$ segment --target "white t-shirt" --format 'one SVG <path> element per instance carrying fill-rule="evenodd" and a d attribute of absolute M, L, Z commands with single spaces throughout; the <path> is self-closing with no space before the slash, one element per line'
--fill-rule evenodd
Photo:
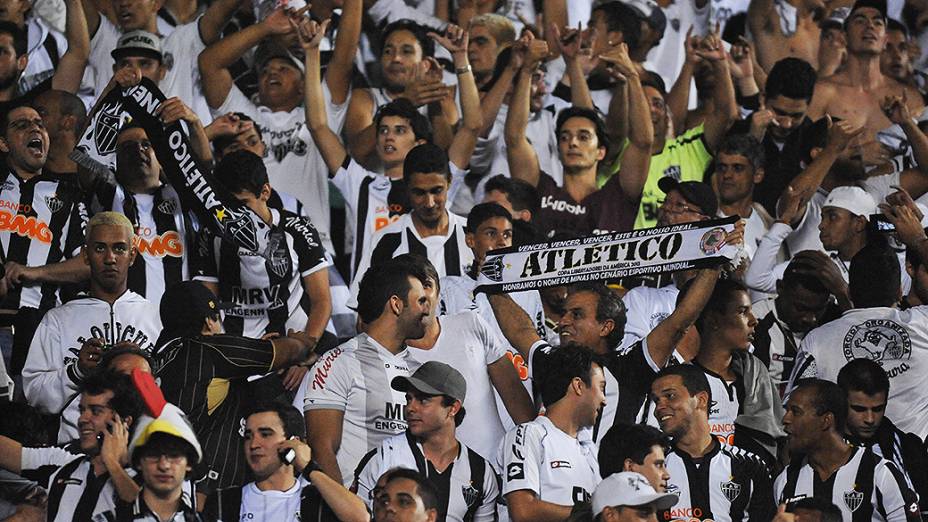
<path fill-rule="evenodd" d="M 411 346 L 407 348 L 410 372 L 414 372 L 420 366 L 429 361 L 440 361 L 453 367 L 463 375 L 467 384 L 466 396 L 463 405 L 466 411 L 462 424 L 457 428 L 457 438 L 490 462 L 494 462 L 499 442 L 505 434 L 494 396 L 494 389 L 486 367 L 506 357 L 506 350 L 481 317 L 473 312 L 463 312 L 457 314 L 438 317 L 441 330 L 435 345 L 429 349 L 420 349 Z"/>
<path fill-rule="evenodd" d="M 583 440 L 573 437 L 556 427 L 547 417 L 541 416 L 531 422 L 519 425 L 507 434 L 500 448 L 499 459 L 502 466 L 503 496 L 515 491 L 529 490 L 535 493 L 540 500 L 564 506 L 571 506 L 579 502 L 588 501 L 600 480 L 599 468 L 595 447 L 591 440 Z"/>
<path fill-rule="evenodd" d="M 841 368 L 851 360 L 864 357 L 879 363 L 890 379 L 890 388 L 886 412 L 900 430 L 914 433 L 923 439 L 928 433 L 928 396 L 925 392 L 925 376 L 928 371 L 928 306 L 918 306 L 903 311 L 893 308 L 869 308 L 848 310 L 839 318 L 809 332 L 801 344 L 787 393 L 791 392 L 798 380 L 807 377 L 815 377 L 835 381 Z"/>
<path fill-rule="evenodd" d="M 267 150 L 264 160 L 270 183 L 275 189 L 292 195 L 302 202 L 327 251 L 333 252 L 330 234 L 330 218 L 328 169 L 306 125 L 304 107 L 300 105 L 288 112 L 280 111 L 275 112 L 264 106 L 257 105 L 247 98 L 237 87 L 233 85 L 223 104 L 213 112 L 216 116 L 230 112 L 241 112 L 250 116 L 260 128 Z M 337 134 L 341 132 L 347 112 L 347 102 L 340 105 L 333 104 L 327 84 L 324 80 L 322 86 L 329 128 Z"/>
<path fill-rule="evenodd" d="M 662 77 L 668 91 L 674 85 L 685 60 L 684 43 L 689 27 L 693 27 L 692 36 L 702 36 L 707 33 L 710 8 L 709 4 L 698 10 L 693 0 L 674 0 L 668 7 L 662 8 L 666 17 L 667 23 L 664 34 L 659 44 L 650 51 L 644 64 L 645 69 L 656 72 Z M 691 93 L 691 102 L 695 97 L 695 92 Z"/>
<path fill-rule="evenodd" d="M 407 363 L 407 350 L 394 355 L 367 334 L 360 334 L 322 356 L 309 372 L 305 392 L 304 411 L 319 409 L 339 410 L 343 412 L 342 436 L 337 456 L 344 486 L 350 486 L 356 468 L 363 456 L 386 438 L 404 432 L 407 426 L 403 409 L 406 403 L 405 394 L 391 388 L 392 378 L 410 375 Z"/>
<path fill-rule="evenodd" d="M 301 496 L 302 488 L 310 484 L 304 477 L 299 477 L 291 488 L 285 491 L 269 490 L 261 491 L 253 481 L 242 487 L 241 508 L 239 520 L 246 521 L 255 520 L 281 522 L 301 522 Z"/>
<path fill-rule="evenodd" d="M 623 352 L 630 348 L 634 343 L 643 339 L 674 311 L 679 290 L 673 285 L 660 288 L 654 288 L 643 286 L 632 288 L 623 297 L 623 301 L 627 309 L 625 331 L 619 350 Z"/>
<path fill-rule="evenodd" d="M 162 36 L 162 46 L 164 54 L 164 64 L 167 69 L 165 77 L 158 85 L 167 98 L 177 96 L 197 113 L 205 126 L 213 120 L 200 85 L 198 56 L 206 47 L 200 35 L 199 25 L 200 17 L 192 22 L 177 27 L 166 36 Z M 113 66 L 115 62 L 111 54 L 123 32 L 105 17 L 101 16 L 99 27 L 91 39 L 91 51 L 88 63 L 88 72 L 93 76 L 94 96 L 98 98 L 113 76 Z"/>

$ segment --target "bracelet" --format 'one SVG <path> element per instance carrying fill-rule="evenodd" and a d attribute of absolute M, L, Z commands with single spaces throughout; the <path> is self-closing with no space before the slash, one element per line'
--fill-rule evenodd
<path fill-rule="evenodd" d="M 301 474 L 304 478 L 309 479 L 310 474 L 315 471 L 319 471 L 322 472 L 322 468 L 314 460 L 310 460 L 309 462 L 302 471 Z"/>
<path fill-rule="evenodd" d="M 471 72 L 472 72 L 472 68 L 470 64 L 467 65 L 463 67 L 460 67 L 456 68 L 456 74 L 459 75 L 465 74 Z"/>

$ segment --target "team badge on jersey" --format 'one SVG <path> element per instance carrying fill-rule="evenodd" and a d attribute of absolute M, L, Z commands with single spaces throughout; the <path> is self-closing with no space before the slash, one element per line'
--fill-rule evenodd
<path fill-rule="evenodd" d="M 522 463 L 514 462 L 507 465 L 507 481 L 519 480 L 525 478 L 524 467 Z"/>
<path fill-rule="evenodd" d="M 175 200 L 171 199 L 166 199 L 159 204 L 157 208 L 161 212 L 167 215 L 173 215 L 176 210 L 176 205 Z"/>
<path fill-rule="evenodd" d="M 62 209 L 65 205 L 64 201 L 55 195 L 45 196 L 44 200 L 49 209 L 52 213 L 56 213 Z"/>
<path fill-rule="evenodd" d="M 503 265 L 502 256 L 496 256 L 486 261 L 481 267 L 481 273 L 487 277 L 492 281 L 497 282 L 501 282 L 503 279 Z"/>
<path fill-rule="evenodd" d="M 234 214 L 230 214 L 230 219 L 224 223 L 226 231 L 238 245 L 252 252 L 257 252 L 258 246 L 257 235 L 254 222 L 246 212 L 242 211 Z"/>
<path fill-rule="evenodd" d="M 268 244 L 266 252 L 266 256 L 268 269 L 279 277 L 283 278 L 288 274 L 291 263 L 289 255 L 284 243 L 283 239 L 280 234 L 272 233 L 268 239 Z"/>
<path fill-rule="evenodd" d="M 740 495 L 741 491 L 741 485 L 732 481 L 728 481 L 720 484 L 720 488 L 722 492 L 725 496 L 729 502 L 733 502 Z"/>
<path fill-rule="evenodd" d="M 859 358 L 868 359 L 881 365 L 889 378 L 905 373 L 910 367 L 905 361 L 911 357 L 911 340 L 908 333 L 904 327 L 891 320 L 879 319 L 872 319 L 852 327 L 846 335 L 843 341 L 843 353 L 848 361 Z"/>
<path fill-rule="evenodd" d="M 859 508 L 862 503 L 864 496 L 863 492 L 854 490 L 856 491 L 848 491 L 843 494 L 843 498 L 844 502 L 848 509 L 852 512 Z"/>
<path fill-rule="evenodd" d="M 477 502 L 480 494 L 478 489 L 474 487 L 472 481 L 470 484 L 462 486 L 462 495 L 466 505 L 469 508 L 473 507 Z"/>

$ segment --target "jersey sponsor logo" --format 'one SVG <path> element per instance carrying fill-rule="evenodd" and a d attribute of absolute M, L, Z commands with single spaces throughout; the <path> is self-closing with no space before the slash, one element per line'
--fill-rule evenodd
<path fill-rule="evenodd" d="M 0 211 L 0 231 L 12 232 L 22 237 L 26 237 L 46 244 L 50 244 L 53 238 L 53 234 L 46 223 L 32 216 L 27 217 L 21 214 L 15 214 L 3 211 Z"/>
<path fill-rule="evenodd" d="M 183 256 L 183 243 L 178 232 L 174 231 L 170 231 L 160 235 L 155 235 L 150 239 L 144 238 L 141 234 L 137 235 L 137 247 L 140 254 L 151 257 L 162 258 L 167 256 L 179 258 Z"/>
<path fill-rule="evenodd" d="M 512 452 L 515 457 L 520 460 L 524 460 L 524 457 L 521 452 L 521 447 L 524 443 L 524 432 L 525 428 L 524 425 L 517 426 L 513 445 L 511 446 Z"/>
<path fill-rule="evenodd" d="M 10 210 L 14 213 L 30 214 L 32 210 L 31 204 L 25 203 L 26 204 L 21 204 L 17 202 L 8 200 L 0 200 L 0 209 L 5 208 Z M 5 187 L 3 190 L 7 190 Z M 9 188 L 11 191 L 12 187 Z"/>
<path fill-rule="evenodd" d="M 741 485 L 737 483 L 732 481 L 728 481 L 720 484 L 720 489 L 726 498 L 729 502 L 733 502 L 740 494 L 742 489 Z"/>
<path fill-rule="evenodd" d="M 385 402 L 385 418 L 392 420 L 401 420 L 405 421 L 404 405 L 390 402 Z"/>
<path fill-rule="evenodd" d="M 479 499 L 479 490 L 474 486 L 472 481 L 466 485 L 462 485 L 462 495 L 465 503 L 468 508 L 470 508 L 476 504 Z"/>
<path fill-rule="evenodd" d="M 157 207 L 159 211 L 165 214 L 169 215 L 173 215 L 176 211 L 177 205 L 176 201 L 173 199 L 166 199 L 160 203 Z"/>
<path fill-rule="evenodd" d="M 511 352 L 507 352 L 506 356 L 514 366 L 518 374 L 521 381 L 526 381 L 529 377 L 529 371 L 528 366 L 525 361 L 521 354 L 516 354 Z"/>
<path fill-rule="evenodd" d="M 682 171 L 680 165 L 671 165 L 663 171 L 662 176 L 665 177 L 670 177 L 676 180 L 676 181 L 680 181 L 682 176 Z"/>
<path fill-rule="evenodd" d="M 45 196 L 44 200 L 48 208 L 52 213 L 56 213 L 63 209 L 65 205 L 65 203 L 62 199 L 58 198 L 56 194 L 51 195 Z"/>
<path fill-rule="evenodd" d="M 55 482 L 62 485 L 75 485 L 79 486 L 83 484 L 82 479 L 69 477 L 67 478 L 58 478 Z"/>
<path fill-rule="evenodd" d="M 557 200 L 551 195 L 541 198 L 541 209 L 550 208 L 551 210 L 565 212 L 576 215 L 584 215 L 587 211 L 586 207 L 582 205 L 569 203 L 563 200 Z"/>
<path fill-rule="evenodd" d="M 843 497 L 844 502 L 847 508 L 852 512 L 856 511 L 861 505 L 864 497 L 863 492 L 854 490 L 855 491 L 850 491 L 844 492 Z"/>
<path fill-rule="evenodd" d="M 298 216 L 296 217 L 288 217 L 285 221 L 285 228 L 290 229 L 298 233 L 303 237 L 310 247 L 315 248 L 319 246 L 314 233 L 314 227 L 303 218 Z"/>
<path fill-rule="evenodd" d="M 389 217 L 376 217 L 374 220 L 374 232 L 378 231 L 388 226 L 399 219 L 402 215 L 398 214 L 396 215 L 392 215 Z"/>
<path fill-rule="evenodd" d="M 550 466 L 552 469 L 565 468 L 572 468 L 572 464 L 568 461 L 562 460 L 555 460 L 550 462 Z"/>
<path fill-rule="evenodd" d="M 511 462 L 507 467 L 507 481 L 519 480 L 523 480 L 525 477 L 524 471 L 524 467 L 523 463 L 519 462 Z"/>
<path fill-rule="evenodd" d="M 872 319 L 854 326 L 847 333 L 843 342 L 843 353 L 848 361 L 860 358 L 869 359 L 881 365 L 889 378 L 893 378 L 907 371 L 911 368 L 905 361 L 911 357 L 911 339 L 904 327 L 893 321 L 884 319 Z"/>
<path fill-rule="evenodd" d="M 695 507 L 682 507 L 678 508 L 672 508 L 664 513 L 664 520 L 672 520 L 677 522 L 684 521 L 688 522 L 692 521 L 699 522 L 711 522 L 711 520 L 704 520 L 701 508 Z"/>
<path fill-rule="evenodd" d="M 342 348 L 337 347 L 326 354 L 325 358 L 316 364 L 316 370 L 312 382 L 312 389 L 323 389 L 327 378 L 334 362 L 343 352 Z"/>
<path fill-rule="evenodd" d="M 271 285 L 270 287 L 264 288 L 247 288 L 232 286 L 232 301 L 238 306 L 225 312 L 230 315 L 237 315 L 244 312 L 245 309 L 257 309 L 264 310 L 275 309 L 284 306 L 284 302 L 279 298 L 280 290 L 280 285 Z"/>
<path fill-rule="evenodd" d="M 15 187 L 15 183 L 10 179 L 6 179 L 0 187 L 0 190 L 7 191 L 11 190 Z"/>

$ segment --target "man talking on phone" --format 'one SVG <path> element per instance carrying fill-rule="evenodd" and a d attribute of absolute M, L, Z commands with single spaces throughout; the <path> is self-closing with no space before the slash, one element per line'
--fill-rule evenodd
<path fill-rule="evenodd" d="M 90 268 L 89 293 L 49 311 L 39 324 L 28 353 L 22 373 L 26 400 L 44 413 L 63 416 L 58 435 L 58 443 L 66 443 L 78 438 L 78 401 L 72 401 L 85 377 L 97 367 L 106 351 L 113 347 L 136 347 L 149 354 L 162 329 L 158 306 L 128 289 L 129 268 L 136 259 L 135 232 L 132 223 L 122 214 L 115 212 L 100 212 L 87 223 L 86 243 L 82 251 L 83 260 Z"/>
<path fill-rule="evenodd" d="M 244 453 L 247 464 L 255 480 L 242 487 L 235 486 L 218 490 L 207 498 L 204 513 L 205 519 L 220 522 L 244 520 L 288 521 L 293 520 L 334 520 L 367 522 L 369 518 L 365 503 L 341 484 L 325 475 L 311 459 L 312 453 L 305 441 L 305 425 L 301 412 L 288 403 L 268 402 L 256 406 L 246 418 L 244 428 Z"/>

